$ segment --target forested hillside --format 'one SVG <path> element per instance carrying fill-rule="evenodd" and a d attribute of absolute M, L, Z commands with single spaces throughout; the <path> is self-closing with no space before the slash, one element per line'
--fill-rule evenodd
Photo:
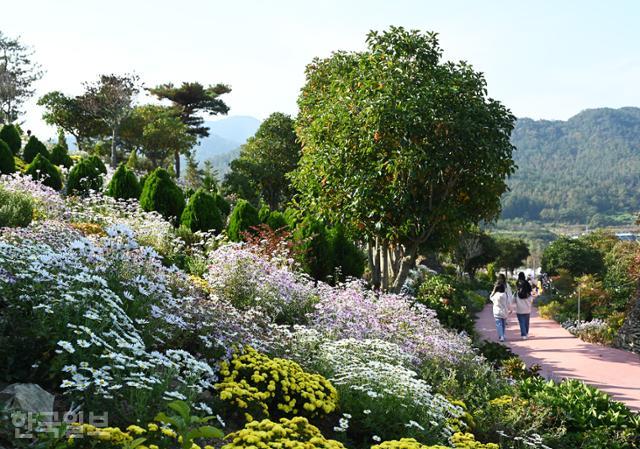
<path fill-rule="evenodd" d="M 564 223 L 581 223 L 596 226 L 632 222 L 634 214 L 640 210 L 640 108 L 627 107 L 619 109 L 606 108 L 586 110 L 565 121 L 532 120 L 527 118 L 519 119 L 512 135 L 512 142 L 517 148 L 514 157 L 519 168 L 510 180 L 511 191 L 504 196 L 502 219 L 520 219 Z"/>

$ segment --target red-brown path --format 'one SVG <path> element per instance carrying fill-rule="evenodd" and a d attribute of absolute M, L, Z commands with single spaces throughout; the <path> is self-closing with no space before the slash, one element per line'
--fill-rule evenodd
<path fill-rule="evenodd" d="M 608 393 L 614 398 L 627 404 L 630 408 L 640 411 L 640 356 L 629 352 L 588 343 L 576 338 L 554 321 L 541 318 L 534 307 L 531 317 L 529 340 L 521 340 L 517 320 L 515 313 L 509 316 L 505 343 L 529 365 L 536 363 L 542 367 L 541 373 L 544 377 L 559 380 L 566 378 L 577 378 Z M 479 314 L 476 324 L 476 329 L 484 339 L 497 342 L 497 334 L 490 304 Z"/>

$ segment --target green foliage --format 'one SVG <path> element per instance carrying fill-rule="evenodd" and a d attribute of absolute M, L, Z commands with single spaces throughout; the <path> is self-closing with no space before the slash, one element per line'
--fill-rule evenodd
<path fill-rule="evenodd" d="M 73 165 L 73 161 L 69 155 L 66 148 L 58 144 L 52 148 L 51 155 L 51 162 L 55 165 L 62 167 L 69 168 Z"/>
<path fill-rule="evenodd" d="M 258 226 L 260 223 L 258 212 L 249 202 L 241 198 L 236 204 L 230 216 L 227 231 L 228 238 L 232 241 L 238 242 L 242 240 L 242 233 L 249 230 L 253 227 Z"/>
<path fill-rule="evenodd" d="M 33 218 L 34 210 L 33 199 L 24 193 L 7 191 L 0 186 L 0 228 L 5 227 L 25 227 L 29 225 Z"/>
<path fill-rule="evenodd" d="M 164 217 L 168 219 L 172 218 L 177 221 L 181 216 L 185 206 L 185 201 L 183 193 L 172 179 L 167 171 L 161 168 L 156 168 L 146 179 L 140 197 L 140 205 L 143 210 L 148 211 L 157 211 Z"/>
<path fill-rule="evenodd" d="M 32 135 L 25 146 L 23 152 L 23 159 L 26 163 L 30 164 L 35 158 L 39 153 L 43 156 L 48 159 L 51 157 L 45 145 L 34 136 Z"/>
<path fill-rule="evenodd" d="M 139 199 L 141 192 L 141 186 L 135 174 L 132 170 L 128 169 L 126 165 L 121 164 L 115 172 L 107 188 L 106 194 L 117 199 Z"/>
<path fill-rule="evenodd" d="M 476 346 L 480 352 L 487 360 L 491 364 L 496 368 L 499 368 L 503 362 L 515 356 L 515 355 L 510 348 L 500 343 L 484 340 L 479 343 Z"/>
<path fill-rule="evenodd" d="M 566 448 L 579 448 L 599 449 L 604 447 L 611 449 L 633 448 L 640 430 L 640 417 L 633 413 L 622 403 L 613 400 L 605 393 L 574 379 L 564 381 L 557 383 L 536 377 L 523 380 L 519 385 L 520 394 L 525 399 L 549 409 L 547 428 L 556 427 L 565 429 L 564 433 L 546 438 L 546 442 L 553 447 Z"/>
<path fill-rule="evenodd" d="M 0 141 L 0 174 L 10 174 L 16 171 L 14 156 L 8 144 L 1 140 Z"/>
<path fill-rule="evenodd" d="M 495 239 L 491 236 L 477 229 L 469 229 L 462 233 L 452 253 L 453 258 L 463 271 L 474 277 L 477 270 L 496 260 L 501 255 L 501 251 Z"/>
<path fill-rule="evenodd" d="M 200 188 L 191 196 L 181 216 L 181 224 L 194 232 L 199 231 L 204 231 L 215 230 L 217 234 L 223 229 L 224 225 L 221 213 L 218 209 L 215 197 L 204 189 Z"/>
<path fill-rule="evenodd" d="M 306 81 L 298 100 L 297 132 L 304 149 L 298 168 L 292 175 L 293 186 L 300 191 L 298 198 L 303 208 L 332 222 L 344 224 L 348 229 L 398 245 L 407 257 L 393 282 L 395 288 L 400 288 L 421 245 L 437 246 L 449 236 L 479 221 L 495 217 L 500 212 L 500 197 L 507 189 L 506 179 L 515 169 L 509 137 L 515 119 L 502 104 L 488 97 L 484 77 L 468 64 L 441 61 L 442 53 L 436 34 L 391 27 L 382 33 L 370 32 L 367 38 L 367 50 L 358 52 L 337 52 L 325 59 L 315 59 L 307 66 Z"/>
<path fill-rule="evenodd" d="M 39 153 L 38 153 L 32 161 L 27 167 L 24 174 L 30 175 L 34 180 L 40 180 L 43 184 L 52 188 L 58 191 L 62 189 L 62 178 L 59 169 L 52 164 L 46 157 Z"/>
<path fill-rule="evenodd" d="M 267 220 L 271 212 L 271 208 L 267 205 L 263 205 L 258 211 L 258 215 L 260 222 L 264 224 Z"/>
<path fill-rule="evenodd" d="M 223 217 L 225 217 L 229 215 L 231 211 L 231 206 L 229 202 L 220 194 L 219 193 L 215 193 L 214 198 L 215 198 L 217 207 Z"/>
<path fill-rule="evenodd" d="M 329 241 L 327 229 L 323 223 L 317 220 L 308 217 L 301 222 L 295 230 L 293 234 L 294 239 L 297 243 L 300 252 L 299 261 L 303 270 L 317 280 L 326 280 L 333 272 L 332 249 Z"/>
<path fill-rule="evenodd" d="M 98 172 L 104 175 L 108 172 L 105 165 L 101 158 L 97 155 L 91 155 L 86 159 L 94 166 Z"/>
<path fill-rule="evenodd" d="M 20 134 L 17 129 L 15 125 L 11 124 L 5 124 L 0 131 L 0 140 L 4 141 L 9 147 L 13 155 L 18 155 L 22 144 Z"/>
<path fill-rule="evenodd" d="M 337 281 L 342 281 L 350 277 L 360 279 L 364 273 L 365 267 L 365 257 L 363 253 L 353 241 L 349 239 L 343 226 L 337 225 L 330 229 L 327 236 L 331 252 L 331 260 L 334 273 L 338 271 L 340 275 Z"/>
<path fill-rule="evenodd" d="M 96 163 L 96 156 L 91 156 L 93 157 L 84 158 L 74 165 L 70 171 L 67 178 L 66 191 L 67 195 L 84 195 L 88 194 L 92 191 L 97 192 L 101 190 L 103 185 L 103 177 L 100 168 Z"/>
<path fill-rule="evenodd" d="M 512 271 L 521 266 L 530 253 L 527 243 L 524 240 L 506 237 L 500 237 L 495 240 L 498 247 L 499 253 L 498 257 L 495 262 L 496 266 L 501 268 L 505 268 Z"/>
<path fill-rule="evenodd" d="M 557 274 L 559 269 L 566 269 L 574 276 L 578 276 L 586 274 L 597 274 L 602 273 L 604 269 L 604 265 L 602 253 L 592 247 L 586 242 L 580 239 L 572 239 L 565 237 L 561 237 L 546 248 L 543 254 L 541 266 L 543 271 L 552 275 Z"/>
<path fill-rule="evenodd" d="M 271 211 L 265 223 L 273 230 L 279 230 L 287 227 L 288 225 L 287 221 L 283 213 L 279 211 Z"/>
<path fill-rule="evenodd" d="M 635 214 L 640 200 L 640 192 L 635 186 L 639 183 L 640 157 L 637 151 L 637 143 L 640 138 L 640 108 L 627 107 L 618 109 L 603 108 L 586 110 L 565 121 L 519 119 L 512 135 L 512 143 L 519 149 L 514 154 L 515 163 L 521 168 L 509 179 L 510 192 L 503 196 L 503 218 L 523 218 L 527 220 L 540 220 L 546 222 L 588 224 L 592 227 L 616 224 L 616 216 L 624 213 Z"/>
<path fill-rule="evenodd" d="M 259 127 L 255 135 L 247 140 L 246 144 L 241 147 L 239 158 L 230 165 L 231 170 L 225 177 L 225 184 L 227 191 L 239 194 L 243 198 L 251 199 L 245 195 L 252 191 L 260 198 L 273 210 L 277 210 L 287 203 L 293 196 L 293 190 L 286 175 L 296 169 L 301 153 L 301 147 L 297 140 L 294 128 L 294 121 L 290 116 L 280 113 L 272 113 Z"/>
<path fill-rule="evenodd" d="M 175 414 L 169 416 L 163 412 L 156 415 L 155 420 L 165 425 L 170 426 L 176 432 L 178 441 L 181 445 L 181 449 L 191 449 L 195 442 L 194 440 L 202 438 L 211 439 L 220 439 L 225 435 L 220 429 L 205 424 L 214 418 L 213 416 L 202 418 L 191 414 L 191 409 L 188 403 L 180 400 L 176 400 L 167 404 L 167 407 L 172 410 Z"/>

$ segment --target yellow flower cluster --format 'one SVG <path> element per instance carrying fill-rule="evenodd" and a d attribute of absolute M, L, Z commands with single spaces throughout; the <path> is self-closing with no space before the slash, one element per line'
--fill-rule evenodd
<path fill-rule="evenodd" d="M 211 288 L 208 282 L 203 279 L 202 277 L 190 274 L 189 279 L 195 287 L 205 292 L 209 293 L 211 292 Z"/>
<path fill-rule="evenodd" d="M 103 228 L 99 225 L 94 223 L 86 222 L 75 222 L 70 224 L 70 226 L 79 231 L 86 236 L 91 235 L 95 235 L 103 237 L 107 235 Z"/>
<path fill-rule="evenodd" d="M 489 401 L 490 405 L 501 407 L 509 406 L 510 407 L 514 405 L 526 405 L 527 401 L 508 395 L 504 395 Z"/>
<path fill-rule="evenodd" d="M 79 436 L 92 438 L 103 441 L 107 441 L 111 443 L 115 446 L 120 445 L 124 445 L 130 442 L 134 439 L 129 433 L 123 431 L 117 427 L 103 427 L 99 428 L 89 424 L 75 424 L 74 427 L 79 427 L 80 431 L 76 435 L 74 432 L 68 443 L 75 443 Z"/>
<path fill-rule="evenodd" d="M 448 447 L 439 445 L 432 446 L 425 445 L 412 438 L 402 438 L 404 439 L 387 441 L 371 447 L 371 449 L 452 449 Z M 476 441 L 474 435 L 467 433 L 455 433 L 451 438 L 451 442 L 456 449 L 499 449 L 498 445 L 494 443 L 490 443 L 484 444 Z"/>
<path fill-rule="evenodd" d="M 291 419 L 281 418 L 278 423 L 265 419 L 261 421 L 254 421 L 247 424 L 243 429 L 230 434 L 227 438 L 233 440 L 221 449 L 241 449 L 245 448 L 260 449 L 345 449 L 341 442 L 326 439 L 321 433 L 319 429 L 308 422 L 306 418 L 300 417 L 295 417 Z"/>
<path fill-rule="evenodd" d="M 328 414 L 335 410 L 338 401 L 337 392 L 330 382 L 321 375 L 306 372 L 294 361 L 278 358 L 270 358 L 248 346 L 242 354 L 235 354 L 230 362 L 224 362 L 221 368 L 222 381 L 215 386 L 222 400 L 231 402 L 243 410 L 254 409 L 266 416 L 278 411 L 286 414 L 316 416 L 322 413 Z M 245 416 L 250 423 L 254 418 L 247 413 Z"/>

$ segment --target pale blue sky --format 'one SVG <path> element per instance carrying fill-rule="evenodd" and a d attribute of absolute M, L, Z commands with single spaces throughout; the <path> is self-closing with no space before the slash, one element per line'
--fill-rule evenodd
<path fill-rule="evenodd" d="M 35 47 L 37 59 L 47 71 L 37 86 L 38 96 L 54 88 L 71 94 L 79 93 L 82 81 L 92 80 L 100 73 L 136 71 L 149 87 L 161 82 L 191 80 L 207 83 L 226 82 L 234 91 L 225 98 L 231 109 L 230 115 L 251 115 L 262 119 L 275 110 L 296 114 L 296 98 L 304 80 L 304 67 L 315 56 L 326 56 L 335 50 L 362 50 L 366 31 L 396 25 L 439 32 L 446 59 L 465 59 L 486 75 L 490 95 L 502 101 L 518 116 L 563 120 L 588 107 L 640 106 L 640 0 L 587 1 L 569 0 L 543 1 L 428 1 L 322 0 L 221 1 L 211 0 L 151 1 L 129 0 L 22 0 L 3 3 L 0 30 L 11 36 L 20 35 L 24 42 Z M 38 108 L 30 104 L 26 127 L 45 133 Z"/>

